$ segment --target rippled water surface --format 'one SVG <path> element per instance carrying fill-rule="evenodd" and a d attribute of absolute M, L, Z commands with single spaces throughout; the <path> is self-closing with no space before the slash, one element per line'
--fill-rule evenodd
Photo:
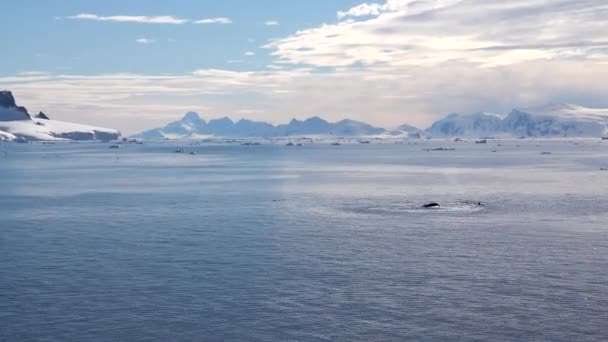
<path fill-rule="evenodd" d="M 608 341 L 608 170 L 608 143 L 596 140 L 512 141 L 477 144 L 434 141 L 405 144 L 306 145 L 302 147 L 164 143 L 128 144 L 116 150 L 103 143 L 0 145 L 0 340 L 5 341 L 406 341 Z M 443 205 L 437 209 L 421 209 L 422 204 L 433 201 Z M 441 146 L 456 147 L 456 151 L 424 151 Z M 173 152 L 182 146 L 196 155 Z"/>

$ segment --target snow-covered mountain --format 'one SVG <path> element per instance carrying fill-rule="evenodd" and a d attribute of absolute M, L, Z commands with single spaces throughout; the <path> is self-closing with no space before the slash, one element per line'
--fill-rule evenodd
<path fill-rule="evenodd" d="M 442 119 L 434 123 L 428 130 L 426 131 L 434 136 L 477 136 L 492 135 L 501 131 L 502 127 L 502 118 L 496 114 L 484 112 L 478 112 L 480 113 L 466 114 L 453 113 Z"/>
<path fill-rule="evenodd" d="M 417 128 L 408 124 L 404 124 L 394 129 L 390 129 L 385 131 L 380 137 L 383 137 L 391 139 L 397 139 L 395 138 L 402 139 L 406 138 L 409 139 L 417 139 L 426 138 L 430 137 L 430 134 L 423 130 Z"/>
<path fill-rule="evenodd" d="M 134 138 L 153 139 L 178 139 L 197 138 L 214 136 L 231 137 L 261 137 L 284 136 L 319 135 L 354 136 L 376 135 L 386 131 L 382 128 L 378 128 L 365 123 L 347 119 L 332 123 L 318 117 L 314 117 L 304 120 L 293 119 L 289 123 L 276 126 L 268 123 L 241 119 L 235 123 L 228 117 L 206 121 L 200 117 L 197 113 L 189 112 L 180 120 L 171 123 L 162 128 L 153 129 L 133 136 Z"/>
<path fill-rule="evenodd" d="M 37 116 L 33 117 L 30 115 L 25 107 L 17 106 L 14 97 L 10 91 L 0 91 L 0 140 L 105 140 L 115 140 L 121 137 L 120 132 L 116 130 L 53 120 L 41 112 Z"/>
<path fill-rule="evenodd" d="M 435 123 L 426 130 L 434 136 L 455 136 L 470 137 L 493 136 L 508 136 L 517 137 L 521 136 L 532 137 L 600 137 L 608 134 L 608 109 L 595 109 L 569 104 L 551 104 L 543 107 L 515 109 L 504 117 L 490 113 L 461 114 L 453 113 Z"/>
<path fill-rule="evenodd" d="M 595 137 L 608 135 L 608 109 L 595 109 L 569 104 L 551 104 L 546 106 L 533 108 L 514 109 L 503 121 L 503 130 L 515 136 L 542 136 Z"/>

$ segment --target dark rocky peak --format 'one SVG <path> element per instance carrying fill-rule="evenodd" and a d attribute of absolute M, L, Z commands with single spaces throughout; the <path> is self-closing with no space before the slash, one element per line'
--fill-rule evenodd
<path fill-rule="evenodd" d="M 12 91 L 8 91 L 4 90 L 0 92 L 0 107 L 8 108 L 12 108 L 17 107 L 15 100 L 11 92 Z"/>
<path fill-rule="evenodd" d="M 10 91 L 2 90 L 4 91 L 0 91 L 0 109 L 7 109 L 4 114 L 1 114 L 0 121 L 23 120 L 30 120 L 31 118 L 26 108 L 21 106 L 17 106 L 15 99 Z M 22 114 L 15 114 L 20 113 Z"/>
<path fill-rule="evenodd" d="M 47 115 L 42 112 L 39 112 L 39 114 L 35 116 L 39 119 L 50 120 L 50 119 Z"/>

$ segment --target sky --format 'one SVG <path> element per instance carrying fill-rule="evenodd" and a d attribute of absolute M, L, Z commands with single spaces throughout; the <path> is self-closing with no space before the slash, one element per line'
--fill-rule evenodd
<path fill-rule="evenodd" d="M 247 0 L 179 0 L 167 1 L 127 0 L 49 1 L 23 0 L 1 8 L 0 29 L 3 33 L 0 66 L 0 89 L 12 90 L 19 104 L 34 112 L 43 111 L 53 118 L 120 129 L 128 134 L 159 126 L 180 118 L 186 111 L 195 111 L 208 119 L 226 116 L 281 123 L 317 115 L 332 121 L 350 118 L 389 128 L 406 123 L 424 128 L 449 113 L 486 111 L 504 113 L 515 107 L 539 106 L 548 103 L 572 103 L 592 107 L 608 108 L 608 2 L 604 0 L 392 0 L 365 3 L 360 0 L 309 0 L 305 1 Z"/>

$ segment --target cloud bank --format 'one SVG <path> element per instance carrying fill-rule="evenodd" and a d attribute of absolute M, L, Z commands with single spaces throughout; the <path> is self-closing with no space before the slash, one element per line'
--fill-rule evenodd
<path fill-rule="evenodd" d="M 424 128 L 433 121 L 452 111 L 472 112 L 483 109 L 502 113 L 516 106 L 534 106 L 552 102 L 571 102 L 600 107 L 606 105 L 605 96 L 608 92 L 606 65 L 562 61 L 549 63 L 537 62 L 481 69 L 473 74 L 468 66 L 448 65 L 435 68 L 414 68 L 397 73 L 392 69 L 374 68 L 325 73 L 306 68 L 243 72 L 210 69 L 198 70 L 186 75 L 160 75 L 114 74 L 90 76 L 84 75 L 42 75 L 1 77 L 0 83 L 13 90 L 20 101 L 34 112 L 42 110 L 59 119 L 116 127 L 130 133 L 161 125 L 165 122 L 179 117 L 186 111 L 197 111 L 207 117 L 231 116 L 234 120 L 243 117 L 279 123 L 294 117 L 301 118 L 317 115 L 333 120 L 352 118 L 387 127 L 395 127 L 405 122 Z"/>
<path fill-rule="evenodd" d="M 605 58 L 608 50 L 608 32 L 605 28 L 608 15 L 608 3 L 600 0 L 390 0 L 385 3 L 364 4 L 336 13 L 339 18 L 352 17 L 348 20 L 300 31 L 288 37 L 274 41 L 266 45 L 282 63 L 337 67 L 357 65 L 387 65 L 392 67 L 413 66 L 432 66 L 444 63 L 468 63 L 483 67 L 513 64 L 525 61 Z"/>

